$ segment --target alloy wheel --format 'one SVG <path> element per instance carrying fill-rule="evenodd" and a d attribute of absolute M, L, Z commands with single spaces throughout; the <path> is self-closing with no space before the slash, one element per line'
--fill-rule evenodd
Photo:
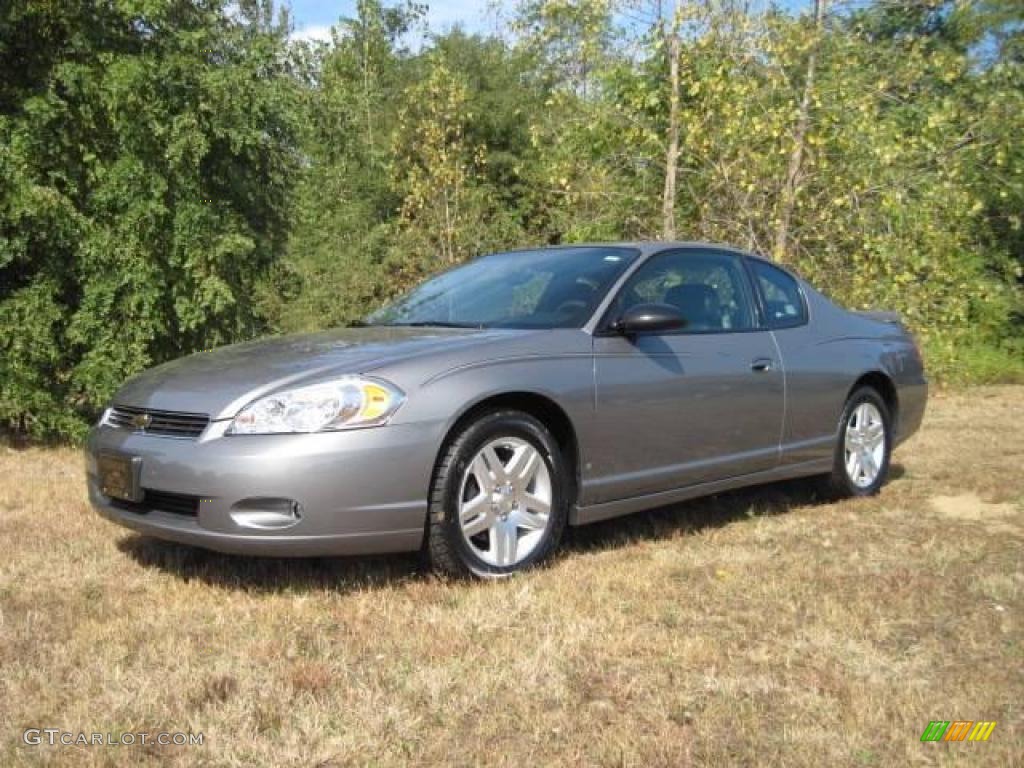
<path fill-rule="evenodd" d="M 844 462 L 847 475 L 852 483 L 859 488 L 868 488 L 876 481 L 883 466 L 886 447 L 886 430 L 884 420 L 880 411 L 872 402 L 862 402 L 852 411 L 846 424 L 844 442 Z"/>
<path fill-rule="evenodd" d="M 500 437 L 485 444 L 476 454 L 463 473 L 459 495 L 459 524 L 466 542 L 480 559 L 493 566 L 514 566 L 526 559 L 543 540 L 551 522 L 552 482 L 548 465 L 538 449 L 531 443 L 517 437 Z"/>

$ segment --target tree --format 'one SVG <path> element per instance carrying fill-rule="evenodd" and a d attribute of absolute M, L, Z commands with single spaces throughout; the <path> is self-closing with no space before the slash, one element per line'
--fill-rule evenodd
<path fill-rule="evenodd" d="M 0 87 L 0 159 L 5 184 L 0 213 L 0 421 L 7 429 L 32 434 L 77 434 L 126 376 L 162 360 L 257 333 L 262 328 L 252 298 L 258 281 L 283 250 L 287 202 L 295 160 L 292 94 L 284 48 L 286 19 L 275 22 L 267 2 L 242 2 L 229 14 L 225 3 L 118 2 L 20 3 L 5 6 L 0 19 L 0 55 L 6 70 L 18 73 Z M 28 54 L 25 67 L 11 60 Z"/>
<path fill-rule="evenodd" d="M 793 132 L 793 143 L 782 188 L 773 251 L 775 258 L 785 261 L 787 254 L 789 233 L 796 197 L 798 190 L 814 92 L 819 40 L 821 36 L 827 0 L 813 0 L 814 35 L 808 56 L 802 94 L 796 122 Z"/>
<path fill-rule="evenodd" d="M 1018 120 L 1024 108 L 1024 6 L 1012 0 L 835 3 L 802 17 L 742 0 L 525 0 L 518 4 L 511 40 L 451 31 L 408 45 L 423 8 L 359 0 L 352 18 L 340 18 L 327 44 L 287 41 L 288 21 L 268 0 L 111 0 L 107 2 L 16 0 L 0 5 L 0 349 L 0 429 L 39 436 L 77 435 L 127 375 L 173 357 L 271 331 L 307 330 L 354 321 L 426 274 L 482 252 L 530 243 L 682 237 L 732 243 L 785 260 L 843 304 L 898 309 L 916 331 L 937 371 L 1023 372 L 1024 151 Z"/>
<path fill-rule="evenodd" d="M 666 52 L 669 62 L 669 109 L 665 161 L 665 177 L 662 207 L 663 228 L 662 232 L 664 240 L 673 240 L 676 236 L 675 206 L 676 202 L 676 186 L 678 167 L 680 120 L 679 112 L 680 90 L 679 61 L 681 53 L 681 44 L 679 27 L 680 21 L 679 10 L 674 2 L 670 22 L 664 28 L 663 34 Z"/>
<path fill-rule="evenodd" d="M 426 239 L 429 248 L 437 252 L 441 267 L 452 266 L 471 254 L 467 249 L 468 225 L 483 223 L 480 219 L 474 222 L 471 206 L 485 204 L 483 197 L 486 193 L 476 182 L 477 168 L 485 162 L 485 149 L 481 146 L 472 146 L 465 139 L 465 121 L 474 117 L 466 111 L 467 89 L 463 79 L 450 69 L 443 55 L 435 54 L 427 60 L 425 76 L 406 90 L 394 140 L 393 172 L 396 186 L 403 196 L 401 214 L 406 225 L 416 227 Z"/>
<path fill-rule="evenodd" d="M 291 51 L 302 62 L 301 113 L 301 163 L 289 214 L 290 226 L 285 258 L 260 294 L 260 307 L 274 330 L 299 331 L 352 322 L 397 289 L 387 278 L 388 253 L 394 240 L 393 219 L 403 199 L 393 185 L 390 170 L 393 131 L 407 76 L 410 53 L 400 41 L 419 17 L 420 10 L 411 6 L 386 7 L 374 0 L 363 0 L 356 5 L 356 17 L 339 19 L 329 43 L 293 43 Z"/>

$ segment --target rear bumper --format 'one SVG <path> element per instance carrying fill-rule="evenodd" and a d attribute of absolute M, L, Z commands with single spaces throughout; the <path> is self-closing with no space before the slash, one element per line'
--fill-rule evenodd
<path fill-rule="evenodd" d="M 899 406 L 898 422 L 896 426 L 896 444 L 902 443 L 916 432 L 921 426 L 926 408 L 928 389 L 927 381 L 922 378 L 920 380 L 909 384 L 902 384 L 899 388 L 897 393 Z"/>
<path fill-rule="evenodd" d="M 229 553 L 276 556 L 317 556 L 412 551 L 421 546 L 426 516 L 429 482 L 439 438 L 421 424 L 306 435 L 224 436 L 225 422 L 214 422 L 197 441 L 145 435 L 106 426 L 93 428 L 85 447 L 89 499 L 100 515 L 123 526 L 154 537 Z M 96 459 L 99 454 L 139 457 L 139 485 L 155 497 L 170 493 L 195 503 L 188 511 L 159 508 L 160 501 L 126 504 L 104 496 L 100 489 Z"/>

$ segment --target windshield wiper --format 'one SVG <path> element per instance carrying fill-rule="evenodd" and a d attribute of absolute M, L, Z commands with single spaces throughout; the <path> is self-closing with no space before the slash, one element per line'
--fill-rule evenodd
<path fill-rule="evenodd" d="M 387 323 L 382 325 L 394 327 L 431 327 L 454 328 L 464 328 L 481 329 L 485 326 L 479 323 L 469 323 L 448 321 L 432 320 L 430 321 L 415 321 Z"/>

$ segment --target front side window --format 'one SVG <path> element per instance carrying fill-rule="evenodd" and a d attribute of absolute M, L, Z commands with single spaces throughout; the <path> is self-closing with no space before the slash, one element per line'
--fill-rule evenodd
<path fill-rule="evenodd" d="M 755 325 L 747 279 L 740 261 L 736 256 L 717 252 L 688 249 L 663 253 L 654 256 L 628 280 L 613 305 L 611 316 L 616 317 L 635 305 L 651 303 L 672 305 L 678 309 L 685 321 L 682 333 L 707 333 L 751 330 Z"/>
<path fill-rule="evenodd" d="M 769 327 L 774 329 L 792 327 L 804 324 L 807 319 L 806 310 L 798 283 L 791 275 L 759 259 L 750 259 L 749 263 L 763 300 L 766 318 Z"/>
<path fill-rule="evenodd" d="M 591 316 L 610 287 L 637 255 L 635 250 L 618 247 L 563 247 L 539 250 L 500 253 L 482 257 L 426 281 L 402 298 L 372 314 L 366 321 L 370 325 L 548 329 L 582 327 Z"/>

